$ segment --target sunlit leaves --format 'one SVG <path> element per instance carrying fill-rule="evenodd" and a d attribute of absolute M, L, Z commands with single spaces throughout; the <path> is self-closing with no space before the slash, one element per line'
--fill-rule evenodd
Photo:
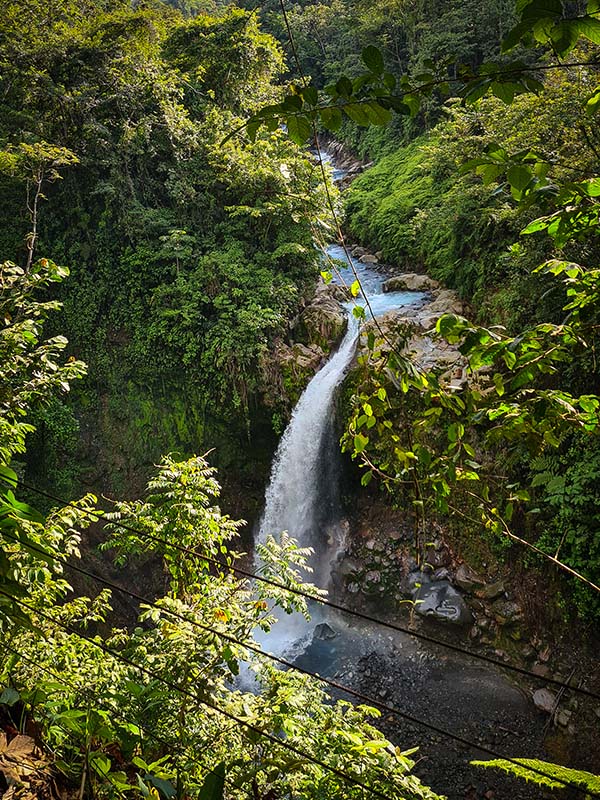
<path fill-rule="evenodd" d="M 591 0 L 587 4 L 586 13 L 580 16 L 565 16 L 566 6 L 559 0 L 530 0 L 529 2 L 517 4 L 520 15 L 520 20 L 507 35 L 503 41 L 503 51 L 507 52 L 522 42 L 549 45 L 558 56 L 565 56 L 572 50 L 581 36 L 596 44 L 600 43 L 600 20 L 595 16 L 597 12 L 595 0 Z"/>

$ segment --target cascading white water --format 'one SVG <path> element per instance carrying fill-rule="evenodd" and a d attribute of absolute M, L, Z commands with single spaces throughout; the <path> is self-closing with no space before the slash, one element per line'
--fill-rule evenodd
<path fill-rule="evenodd" d="M 332 464 L 324 457 L 326 449 L 335 450 L 331 440 L 335 390 L 342 381 L 354 354 L 359 333 L 359 324 L 348 303 L 348 328 L 339 348 L 312 379 L 299 400 L 277 449 L 265 498 L 265 506 L 257 537 L 258 543 L 264 543 L 268 535 L 278 536 L 284 530 L 298 542 L 299 547 L 313 547 L 316 553 L 311 566 L 315 571 L 314 582 L 326 589 L 330 578 L 331 564 L 343 543 L 340 534 L 339 517 L 335 518 L 335 491 L 338 477 L 335 473 L 328 478 L 326 466 Z M 390 310 L 420 303 L 425 295 L 415 292 L 383 292 L 384 276 L 369 264 L 348 257 L 347 252 L 337 244 L 331 244 L 327 253 L 337 261 L 336 273 L 339 280 L 349 285 L 359 276 L 362 288 L 369 302 L 369 308 L 376 317 Z M 267 634 L 257 630 L 255 637 L 266 650 L 292 658 L 298 656 L 310 642 L 315 623 L 330 619 L 323 607 L 315 604 L 311 610 L 313 620 L 309 625 L 300 613 L 283 616 Z"/>
<path fill-rule="evenodd" d="M 334 391 L 341 381 L 354 352 L 358 335 L 358 321 L 349 313 L 347 331 L 337 351 L 309 383 L 296 406 L 291 420 L 281 440 L 273 463 L 270 481 L 265 498 L 265 508 L 258 535 L 259 542 L 264 542 L 267 536 L 285 530 L 303 546 L 312 544 L 312 534 L 316 523 L 322 478 L 318 470 L 319 458 L 325 433 L 329 424 Z"/>

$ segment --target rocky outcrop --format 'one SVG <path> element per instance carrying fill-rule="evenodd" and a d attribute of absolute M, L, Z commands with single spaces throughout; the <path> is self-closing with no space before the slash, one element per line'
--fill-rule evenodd
<path fill-rule="evenodd" d="M 389 278 L 382 284 L 383 291 L 387 293 L 397 291 L 428 291 L 438 289 L 440 284 L 426 275 L 415 273 L 406 273 Z"/>
<path fill-rule="evenodd" d="M 343 287 L 331 284 L 327 285 L 321 280 L 310 303 L 306 306 L 300 315 L 293 329 L 293 335 L 295 339 L 307 345 L 312 346 L 316 345 L 326 352 L 336 345 L 343 336 L 347 326 L 347 316 L 340 303 L 348 299 L 347 290 Z"/>
<path fill-rule="evenodd" d="M 348 185 L 359 174 L 367 168 L 373 165 L 372 162 L 366 163 L 357 158 L 357 156 L 347 149 L 345 145 L 341 142 L 333 140 L 325 140 L 324 142 L 329 156 L 331 156 L 337 170 L 344 173 L 339 183 L 344 187 Z"/>
<path fill-rule="evenodd" d="M 413 595 L 416 613 L 422 616 L 430 617 L 443 622 L 447 622 L 459 625 L 470 625 L 473 621 L 473 616 L 462 596 L 448 580 L 440 580 L 431 582 L 423 583 L 417 588 Z"/>

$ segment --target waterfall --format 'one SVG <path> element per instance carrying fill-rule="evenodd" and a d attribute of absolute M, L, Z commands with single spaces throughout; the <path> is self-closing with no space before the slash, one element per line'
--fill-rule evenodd
<path fill-rule="evenodd" d="M 319 537 L 319 522 L 323 520 L 323 476 L 320 466 L 324 441 L 332 416 L 332 409 L 335 390 L 342 380 L 354 353 L 358 334 L 358 321 L 349 313 L 347 331 L 338 349 L 329 360 L 311 380 L 297 404 L 290 422 L 281 440 L 273 463 L 270 480 L 265 497 L 265 507 L 257 540 L 263 542 L 269 534 L 277 535 L 280 531 L 285 530 L 298 541 L 300 546 L 318 546 L 324 540 Z"/>
<path fill-rule="evenodd" d="M 284 530 L 303 547 L 313 547 L 315 554 L 310 564 L 315 574 L 305 578 L 326 589 L 330 581 L 332 564 L 344 543 L 339 509 L 336 502 L 339 480 L 337 472 L 339 448 L 334 446 L 333 409 L 336 389 L 342 381 L 354 354 L 359 333 L 359 324 L 348 303 L 348 325 L 346 333 L 337 350 L 311 380 L 298 402 L 276 452 L 265 497 L 265 505 L 256 540 L 262 544 L 270 534 L 276 537 Z M 337 244 L 328 246 L 328 255 L 338 261 L 337 272 L 340 281 L 349 285 L 359 276 L 362 287 L 374 316 L 380 316 L 389 310 L 419 304 L 426 296 L 417 292 L 383 292 L 384 274 L 371 265 L 349 256 L 346 249 Z M 317 604 L 312 604 L 310 625 L 299 613 L 283 615 L 268 633 L 255 631 L 256 641 L 272 653 L 286 654 L 288 658 L 296 658 L 307 652 L 306 647 L 316 647 L 311 638 L 315 623 L 331 619 L 326 609 Z M 319 651 L 317 659 L 320 669 L 324 664 L 325 654 Z M 340 648 L 342 637 L 338 637 L 335 648 Z"/>

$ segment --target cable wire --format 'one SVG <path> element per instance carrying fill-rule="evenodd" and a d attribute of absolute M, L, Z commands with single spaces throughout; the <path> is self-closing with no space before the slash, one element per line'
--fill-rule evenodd
<path fill-rule="evenodd" d="M 476 652 L 409 628 L 383 620 L 363 612 L 352 609 L 322 597 L 250 571 L 213 557 L 204 552 L 175 543 L 169 543 L 169 547 L 181 553 L 198 557 L 218 568 L 229 570 L 244 577 L 287 592 L 353 617 L 443 648 L 524 676 L 534 680 L 569 690 L 596 700 L 600 700 L 600 694 L 585 688 L 571 685 L 557 679 L 538 675 L 530 670 L 503 662 L 488 655 Z M 26 489 L 61 504 L 65 507 L 71 507 L 96 520 L 102 512 L 83 509 L 75 504 L 19 480 L 20 485 Z M 161 545 L 165 544 L 165 540 L 146 531 L 141 531 L 120 521 L 111 523 L 140 537 L 144 537 Z"/>
<path fill-rule="evenodd" d="M 110 712 L 113 718 L 122 723 L 136 727 L 145 733 L 148 738 L 167 748 L 169 752 L 177 751 L 181 755 L 186 757 L 189 753 L 189 748 L 179 746 L 176 742 L 170 741 L 152 731 L 147 729 L 139 722 L 135 722 L 122 715 L 111 706 L 101 704 L 98 697 L 82 691 L 82 687 L 77 686 L 71 682 L 65 680 L 64 676 L 50 669 L 47 665 L 43 666 L 38 662 L 22 653 L 11 645 L 3 644 L 5 648 L 13 653 L 19 658 L 52 677 L 75 692 L 81 692 L 84 698 L 93 702 L 100 709 Z M 244 791 L 250 799 L 254 800 L 254 796 L 249 790 L 237 785 L 225 774 L 225 782 L 229 783 L 236 789 Z M 216 773 L 216 768 L 211 768 L 199 759 L 197 753 L 194 753 L 194 760 L 210 774 Z M 223 729 L 219 734 L 219 738 L 233 730 L 234 724 L 228 728 Z M 214 737 L 209 744 L 214 745 Z M 69 733 L 73 732 L 60 728 Z M 103 777 L 109 777 L 106 773 Z"/>
<path fill-rule="evenodd" d="M 269 733 L 257 726 L 216 705 L 207 699 L 199 696 L 190 691 L 179 686 L 168 680 L 155 671 L 135 662 L 122 654 L 67 624 L 57 620 L 50 615 L 21 599 L 15 597 L 0 588 L 0 594 L 23 608 L 27 609 L 68 633 L 86 641 L 106 654 L 127 665 L 145 674 L 173 691 L 189 698 L 200 706 L 206 706 L 221 715 L 245 727 L 276 745 L 337 776 L 346 782 L 367 790 L 376 796 L 386 800 L 391 800 L 388 796 L 373 787 L 312 755 L 308 754 L 285 740 Z"/>
<path fill-rule="evenodd" d="M 196 623 L 182 615 L 166 610 L 172 615 L 250 650 L 261 656 L 273 659 L 286 667 L 324 683 L 357 699 L 378 706 L 381 710 L 427 729 L 447 738 L 496 758 L 503 760 L 543 777 L 554 779 L 565 787 L 582 791 L 581 787 L 553 776 L 529 765 L 525 766 L 517 759 L 503 754 L 483 744 L 478 743 L 388 705 L 378 700 L 263 651 L 200 623 Z M 293 752 L 324 768 L 329 769 L 339 776 L 384 797 L 381 793 L 341 771 L 309 756 L 286 742 L 282 742 L 259 728 L 242 720 L 204 699 L 197 698 L 191 693 L 168 681 L 156 673 L 134 662 L 90 637 L 85 635 L 68 625 L 58 621 L 51 616 L 0 589 L 0 593 L 19 605 L 28 608 L 62 629 L 92 644 L 118 660 L 144 672 L 173 690 L 185 695 L 244 725 L 266 737 L 285 746 Z M 112 584 L 84 570 L 79 571 L 108 585 Z M 135 597 L 135 595 L 113 583 L 115 589 Z M 592 796 L 600 798 L 600 793 Z M 161 608 L 152 602 L 153 607 Z"/>
<path fill-rule="evenodd" d="M 326 677 L 313 672 L 283 658 L 265 651 L 254 645 L 241 641 L 230 635 L 170 609 L 166 609 L 156 603 L 89 571 L 70 563 L 65 559 L 53 555 L 29 544 L 27 549 L 33 549 L 48 557 L 60 562 L 82 574 L 99 582 L 116 591 L 121 592 L 134 599 L 167 613 L 180 620 L 219 637 L 224 640 L 237 645 L 260 656 L 265 657 L 289 669 L 317 680 L 332 688 L 358 700 L 375 706 L 387 713 L 393 715 L 464 745 L 476 748 L 490 755 L 518 765 L 518 761 L 483 745 L 478 744 L 438 726 L 407 713 L 379 700 Z"/>

